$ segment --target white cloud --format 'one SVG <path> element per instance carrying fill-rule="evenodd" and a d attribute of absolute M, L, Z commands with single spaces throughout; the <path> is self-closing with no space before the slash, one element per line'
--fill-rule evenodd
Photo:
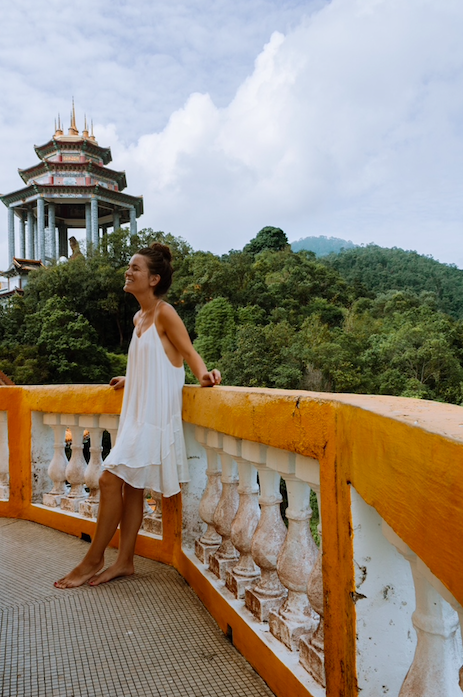
<path fill-rule="evenodd" d="M 111 144 L 115 168 L 127 169 L 128 193 L 145 194 L 145 213 L 140 224 L 187 237 L 194 247 L 221 252 L 241 247 L 265 225 L 281 225 L 291 239 L 314 234 L 334 235 L 361 242 L 408 247 L 463 266 L 460 231 L 463 217 L 463 69 L 463 7 L 458 0 L 335 0 L 328 4 L 304 2 L 284 5 L 268 0 L 230 2 L 167 4 L 138 0 L 132 5 L 121 2 L 111 14 L 109 0 L 98 0 L 91 20 L 71 29 L 72 60 L 83 101 L 91 95 L 97 105 L 96 133 L 101 144 Z M 29 165 L 31 129 L 28 106 L 37 101 L 36 118 L 50 121 L 61 95 L 44 100 L 48 85 L 37 64 L 27 76 L 24 57 L 0 52 L 0 76 L 21 107 L 18 121 L 29 130 L 21 135 L 20 160 L 12 145 L 19 126 L 0 105 L 0 117 L 10 164 Z M 71 58 L 56 68 L 53 85 L 69 76 Z M 53 55 L 53 39 L 38 28 L 39 36 L 46 36 L 47 51 Z M 5 163 L 0 164 L 0 187 L 6 192 Z M 266 46 L 258 53 L 256 40 L 265 36 Z M 63 38 L 56 42 L 60 56 L 66 43 Z M 254 47 L 255 65 L 249 65 L 250 47 Z M 51 69 L 51 57 L 44 64 Z"/>
<path fill-rule="evenodd" d="M 145 224 L 186 236 L 194 245 L 221 252 L 244 245 L 264 224 L 282 225 L 291 239 L 311 234 L 332 234 L 359 242 L 375 241 L 386 246 L 394 244 L 432 254 L 446 261 L 461 261 L 463 253 L 455 251 L 458 222 L 463 218 L 462 179 L 463 46 L 460 39 L 463 26 L 463 8 L 459 2 L 430 0 L 377 0 L 335 0 L 285 35 L 275 32 L 255 62 L 254 71 L 242 82 L 229 106 L 218 108 L 208 94 L 192 94 L 181 109 L 175 110 L 164 130 L 141 137 L 137 144 L 126 148 L 108 131 L 101 130 L 102 137 L 112 141 L 116 164 L 126 167 L 130 186 L 145 193 Z"/>

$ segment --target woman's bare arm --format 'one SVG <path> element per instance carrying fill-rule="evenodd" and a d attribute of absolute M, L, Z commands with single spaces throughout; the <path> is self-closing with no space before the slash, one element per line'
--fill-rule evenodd
<path fill-rule="evenodd" d="M 166 334 L 169 340 L 187 363 L 195 376 L 203 387 L 211 386 L 220 384 L 221 380 L 221 373 L 216 368 L 209 372 L 203 360 L 193 346 L 185 326 L 183 322 L 173 307 L 165 303 L 163 303 L 158 312 L 158 322 Z"/>

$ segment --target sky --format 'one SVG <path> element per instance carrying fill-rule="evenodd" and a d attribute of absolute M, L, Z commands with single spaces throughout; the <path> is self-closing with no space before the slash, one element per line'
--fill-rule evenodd
<path fill-rule="evenodd" d="M 32 146 L 49 141 L 59 112 L 67 130 L 72 96 L 75 100 L 78 129 L 82 129 L 84 113 L 93 120 L 98 144 L 111 147 L 114 169 L 126 170 L 129 194 L 144 196 L 144 213 L 137 224 L 183 237 L 195 248 L 220 254 L 243 247 L 265 225 L 281 226 L 290 241 L 313 235 L 334 236 L 364 244 L 411 249 L 463 268 L 463 3 L 459 0 L 129 0 L 85 0 L 72 4 L 54 0 L 17 0 L 2 7 L 0 34 L 0 193 L 15 191 L 23 185 L 17 171 L 38 161 Z M 7 266 L 7 208 L 0 215 L 0 269 Z"/>

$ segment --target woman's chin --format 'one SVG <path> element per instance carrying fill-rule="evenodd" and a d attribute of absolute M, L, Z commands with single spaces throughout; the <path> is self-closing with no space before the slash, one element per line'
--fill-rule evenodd
<path fill-rule="evenodd" d="M 129 285 L 125 284 L 123 288 L 124 291 L 130 293 L 132 293 L 132 289 L 131 288 L 129 283 Z"/>

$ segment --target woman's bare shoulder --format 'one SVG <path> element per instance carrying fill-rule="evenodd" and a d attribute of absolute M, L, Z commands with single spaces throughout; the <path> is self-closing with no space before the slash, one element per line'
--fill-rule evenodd
<path fill-rule="evenodd" d="M 135 313 L 135 314 L 133 318 L 133 322 L 134 326 L 137 326 L 140 316 L 141 312 L 141 309 Z"/>
<path fill-rule="evenodd" d="M 163 300 L 159 305 L 157 315 L 161 320 L 166 320 L 168 321 L 173 319 L 174 317 L 179 318 L 178 314 L 174 307 L 168 303 Z"/>

